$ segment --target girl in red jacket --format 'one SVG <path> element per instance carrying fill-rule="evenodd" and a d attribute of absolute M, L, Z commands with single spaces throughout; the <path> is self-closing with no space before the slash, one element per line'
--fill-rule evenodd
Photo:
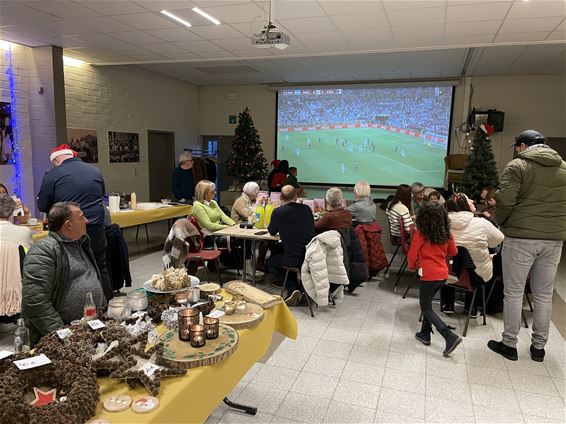
<path fill-rule="evenodd" d="M 416 221 L 418 231 L 414 234 L 408 254 L 408 265 L 410 270 L 417 270 L 421 280 L 419 301 L 423 317 L 421 331 L 416 333 L 415 337 L 425 345 L 430 345 L 430 336 L 433 323 L 437 330 L 445 339 L 446 345 L 443 355 L 447 356 L 461 343 L 462 339 L 454 333 L 450 329 L 432 309 L 432 299 L 439 288 L 444 285 L 448 276 L 447 256 L 456 256 L 458 251 L 450 232 L 449 222 L 447 210 L 441 204 L 425 203 L 419 211 Z"/>

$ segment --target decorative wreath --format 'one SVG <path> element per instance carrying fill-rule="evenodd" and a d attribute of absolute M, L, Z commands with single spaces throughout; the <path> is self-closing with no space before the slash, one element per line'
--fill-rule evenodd
<path fill-rule="evenodd" d="M 83 423 L 95 415 L 99 396 L 95 373 L 88 369 L 71 361 L 51 358 L 53 363 L 46 365 L 22 371 L 13 366 L 0 375 L 0 422 L 7 424 L 27 423 L 32 424 L 70 424 Z M 59 393 L 67 399 L 63 401 L 42 406 L 33 406 L 25 400 L 26 393 L 40 386 L 55 387 Z"/>

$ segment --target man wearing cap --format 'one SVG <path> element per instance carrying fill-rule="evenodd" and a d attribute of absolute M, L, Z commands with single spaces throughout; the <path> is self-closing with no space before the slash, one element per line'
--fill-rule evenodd
<path fill-rule="evenodd" d="M 104 225 L 105 207 L 103 203 L 103 196 L 105 192 L 105 186 L 102 174 L 98 168 L 82 161 L 72 149 L 66 144 L 62 144 L 53 150 L 50 156 L 50 160 L 55 167 L 44 175 L 37 200 L 38 210 L 47 213 L 56 202 L 77 202 L 88 221 L 87 230 L 91 246 L 101 277 L 104 293 L 107 299 L 112 298 L 112 288 L 106 265 L 106 249 L 107 243 Z"/>
<path fill-rule="evenodd" d="M 504 329 L 501 342 L 492 340 L 487 344 L 490 349 L 510 360 L 516 361 L 518 357 L 516 346 L 519 332 L 525 284 L 529 281 L 532 294 L 534 311 L 530 351 L 531 359 L 542 363 L 545 353 L 544 348 L 548 340 L 555 275 L 561 256 L 563 242 L 566 238 L 566 164 L 557 152 L 546 145 L 546 140 L 542 134 L 533 130 L 526 130 L 518 136 L 514 145 L 516 156 L 504 169 L 501 179 L 501 187 L 496 194 L 496 219 L 506 237 L 503 245 L 502 256 L 504 288 Z"/>

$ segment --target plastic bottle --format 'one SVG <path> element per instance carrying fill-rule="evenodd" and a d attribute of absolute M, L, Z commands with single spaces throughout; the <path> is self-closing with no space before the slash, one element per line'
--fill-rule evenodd
<path fill-rule="evenodd" d="M 270 222 L 272 213 L 273 213 L 274 207 L 269 198 L 265 207 L 265 214 L 264 223 L 266 228 L 268 227 Z"/>
<path fill-rule="evenodd" d="M 93 299 L 93 295 L 92 292 L 87 292 L 84 307 L 83 318 L 87 321 L 91 320 L 96 318 L 97 315 L 96 306 Z"/>
<path fill-rule="evenodd" d="M 265 224 L 265 209 L 263 205 L 262 204 L 258 204 L 255 211 L 256 219 L 256 228 L 260 229 L 264 229 L 266 227 Z"/>
<path fill-rule="evenodd" d="M 24 318 L 19 318 L 17 321 L 17 325 L 16 329 L 14 333 L 14 349 L 16 353 L 26 352 L 30 352 L 30 337 L 28 328 L 25 325 Z"/>
<path fill-rule="evenodd" d="M 132 192 L 130 198 L 130 205 L 131 209 L 135 210 L 137 207 L 137 200 L 136 193 L 134 192 Z"/>
<path fill-rule="evenodd" d="M 42 227 L 44 231 L 47 231 L 49 227 L 48 222 L 47 214 L 46 213 L 42 213 Z"/>

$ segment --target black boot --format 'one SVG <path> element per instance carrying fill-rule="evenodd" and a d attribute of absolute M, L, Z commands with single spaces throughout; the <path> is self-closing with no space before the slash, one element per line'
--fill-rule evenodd
<path fill-rule="evenodd" d="M 432 327 L 430 323 L 430 322 L 425 319 L 423 319 L 421 330 L 422 331 L 415 333 L 415 338 L 425 345 L 425 346 L 429 346 L 431 343 L 431 339 Z"/>
<path fill-rule="evenodd" d="M 448 357 L 462 341 L 461 337 L 454 333 L 446 326 L 443 330 L 438 329 L 439 333 L 445 338 L 446 342 L 446 346 L 443 352 L 443 356 Z"/>

